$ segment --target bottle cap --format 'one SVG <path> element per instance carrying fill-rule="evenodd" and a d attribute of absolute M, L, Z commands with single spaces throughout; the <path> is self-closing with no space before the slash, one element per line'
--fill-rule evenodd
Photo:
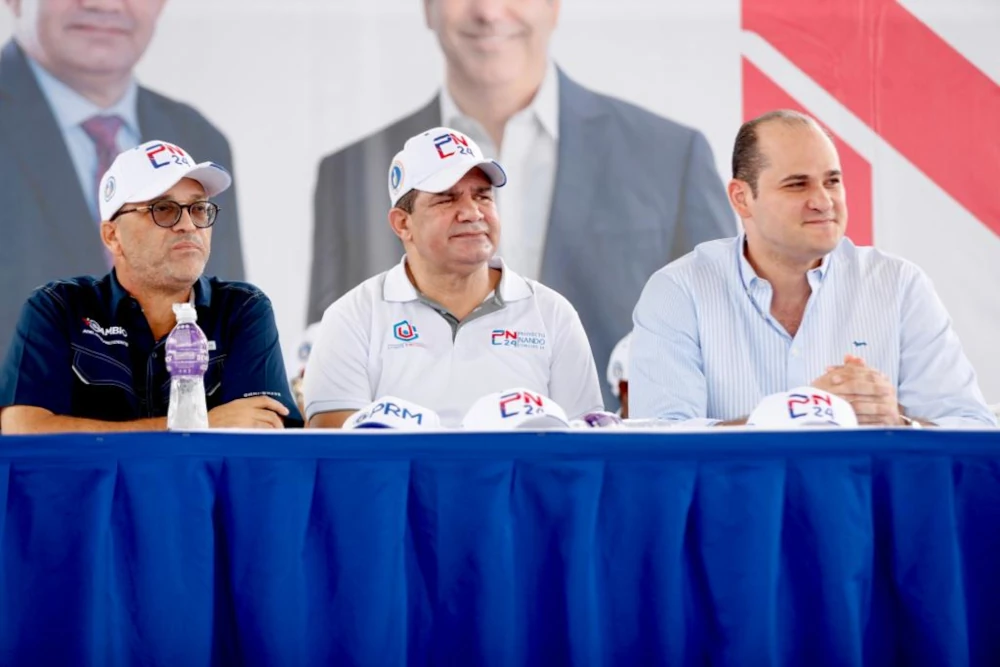
<path fill-rule="evenodd" d="M 185 302 L 181 303 L 176 303 L 172 306 L 178 324 L 183 323 L 193 323 L 197 321 L 197 313 L 193 304 L 189 302 Z"/>

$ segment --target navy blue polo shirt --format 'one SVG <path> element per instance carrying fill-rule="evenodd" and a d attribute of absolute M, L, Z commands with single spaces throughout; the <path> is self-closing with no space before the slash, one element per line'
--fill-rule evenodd
<path fill-rule="evenodd" d="M 59 415 L 119 422 L 167 415 L 170 381 L 164 362 L 165 338 L 155 341 L 139 303 L 124 290 L 113 271 L 102 278 L 89 276 L 53 282 L 35 290 L 23 307 L 16 331 L 0 374 L 0 407 L 21 405 L 41 407 Z M 265 294 L 251 284 L 201 277 L 193 288 L 199 324 L 209 341 L 209 367 L 204 378 L 208 409 L 245 397 L 268 395 L 283 403 L 291 411 L 285 425 L 301 425 L 301 419 L 287 381 L 271 304 Z"/>

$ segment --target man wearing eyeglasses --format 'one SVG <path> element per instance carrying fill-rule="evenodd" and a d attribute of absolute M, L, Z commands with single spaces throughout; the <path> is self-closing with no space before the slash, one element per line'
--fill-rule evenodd
<path fill-rule="evenodd" d="M 172 304 L 188 301 L 195 304 L 199 323 L 209 340 L 209 362 L 205 383 L 210 427 L 277 428 L 302 423 L 287 382 L 270 300 L 257 288 L 247 283 L 224 281 L 202 275 L 211 250 L 212 228 L 220 216 L 220 207 L 210 200 L 230 187 L 233 179 L 223 167 L 211 162 L 197 163 L 184 149 L 164 141 L 151 141 L 120 154 L 102 178 L 98 195 L 101 219 L 100 237 L 113 263 L 113 271 L 101 278 L 87 276 L 53 282 L 36 289 L 24 305 L 6 360 L 0 370 L 0 429 L 6 434 L 84 431 L 141 431 L 165 429 L 170 380 L 164 361 L 165 338 L 176 324 Z"/>

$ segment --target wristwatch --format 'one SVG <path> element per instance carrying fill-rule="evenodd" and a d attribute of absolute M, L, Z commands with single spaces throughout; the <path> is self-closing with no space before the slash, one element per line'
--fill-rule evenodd
<path fill-rule="evenodd" d="M 906 415 L 900 414 L 900 418 L 905 426 L 912 428 L 919 429 L 923 428 L 923 425 L 918 421 L 912 419 Z"/>

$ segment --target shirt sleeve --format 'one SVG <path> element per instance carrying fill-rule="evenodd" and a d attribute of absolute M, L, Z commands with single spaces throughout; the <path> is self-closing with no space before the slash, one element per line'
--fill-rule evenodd
<path fill-rule="evenodd" d="M 257 294 L 249 299 L 236 315 L 238 321 L 223 372 L 222 387 L 222 402 L 226 403 L 234 400 L 261 395 L 269 396 L 280 402 L 289 409 L 289 414 L 285 419 L 286 426 L 302 426 L 302 419 L 291 392 L 280 347 L 278 333 L 270 300 L 264 294 Z"/>
<path fill-rule="evenodd" d="M 570 303 L 559 296 L 557 321 L 549 380 L 549 397 L 564 410 L 570 419 L 575 419 L 587 413 L 604 409 L 601 389 L 591 348 L 583 326 L 577 313 Z"/>
<path fill-rule="evenodd" d="M 707 419 L 707 387 L 701 350 L 695 305 L 692 295 L 672 276 L 660 271 L 651 276 L 641 295 L 633 314 L 634 325 L 629 364 L 629 413 L 632 418 L 655 418 L 671 422 Z"/>
<path fill-rule="evenodd" d="M 325 313 L 305 369 L 303 385 L 307 421 L 318 413 L 361 409 L 375 399 L 368 374 L 371 316 L 370 307 L 365 307 L 362 292 L 352 291 L 330 306 Z"/>
<path fill-rule="evenodd" d="M 71 416 L 73 383 L 72 355 L 67 328 L 65 304 L 61 302 L 61 298 L 47 288 L 42 288 L 35 291 L 24 304 L 0 374 L 0 407 L 19 405 L 44 408 L 58 415 Z"/>
<path fill-rule="evenodd" d="M 916 266 L 909 265 L 909 271 L 903 272 L 900 330 L 900 358 L 898 400 L 908 416 L 929 420 L 942 426 L 996 426 L 996 418 L 987 405 L 979 387 L 974 369 L 964 353 L 957 335 L 952 328 L 950 318 L 926 274 Z"/>

